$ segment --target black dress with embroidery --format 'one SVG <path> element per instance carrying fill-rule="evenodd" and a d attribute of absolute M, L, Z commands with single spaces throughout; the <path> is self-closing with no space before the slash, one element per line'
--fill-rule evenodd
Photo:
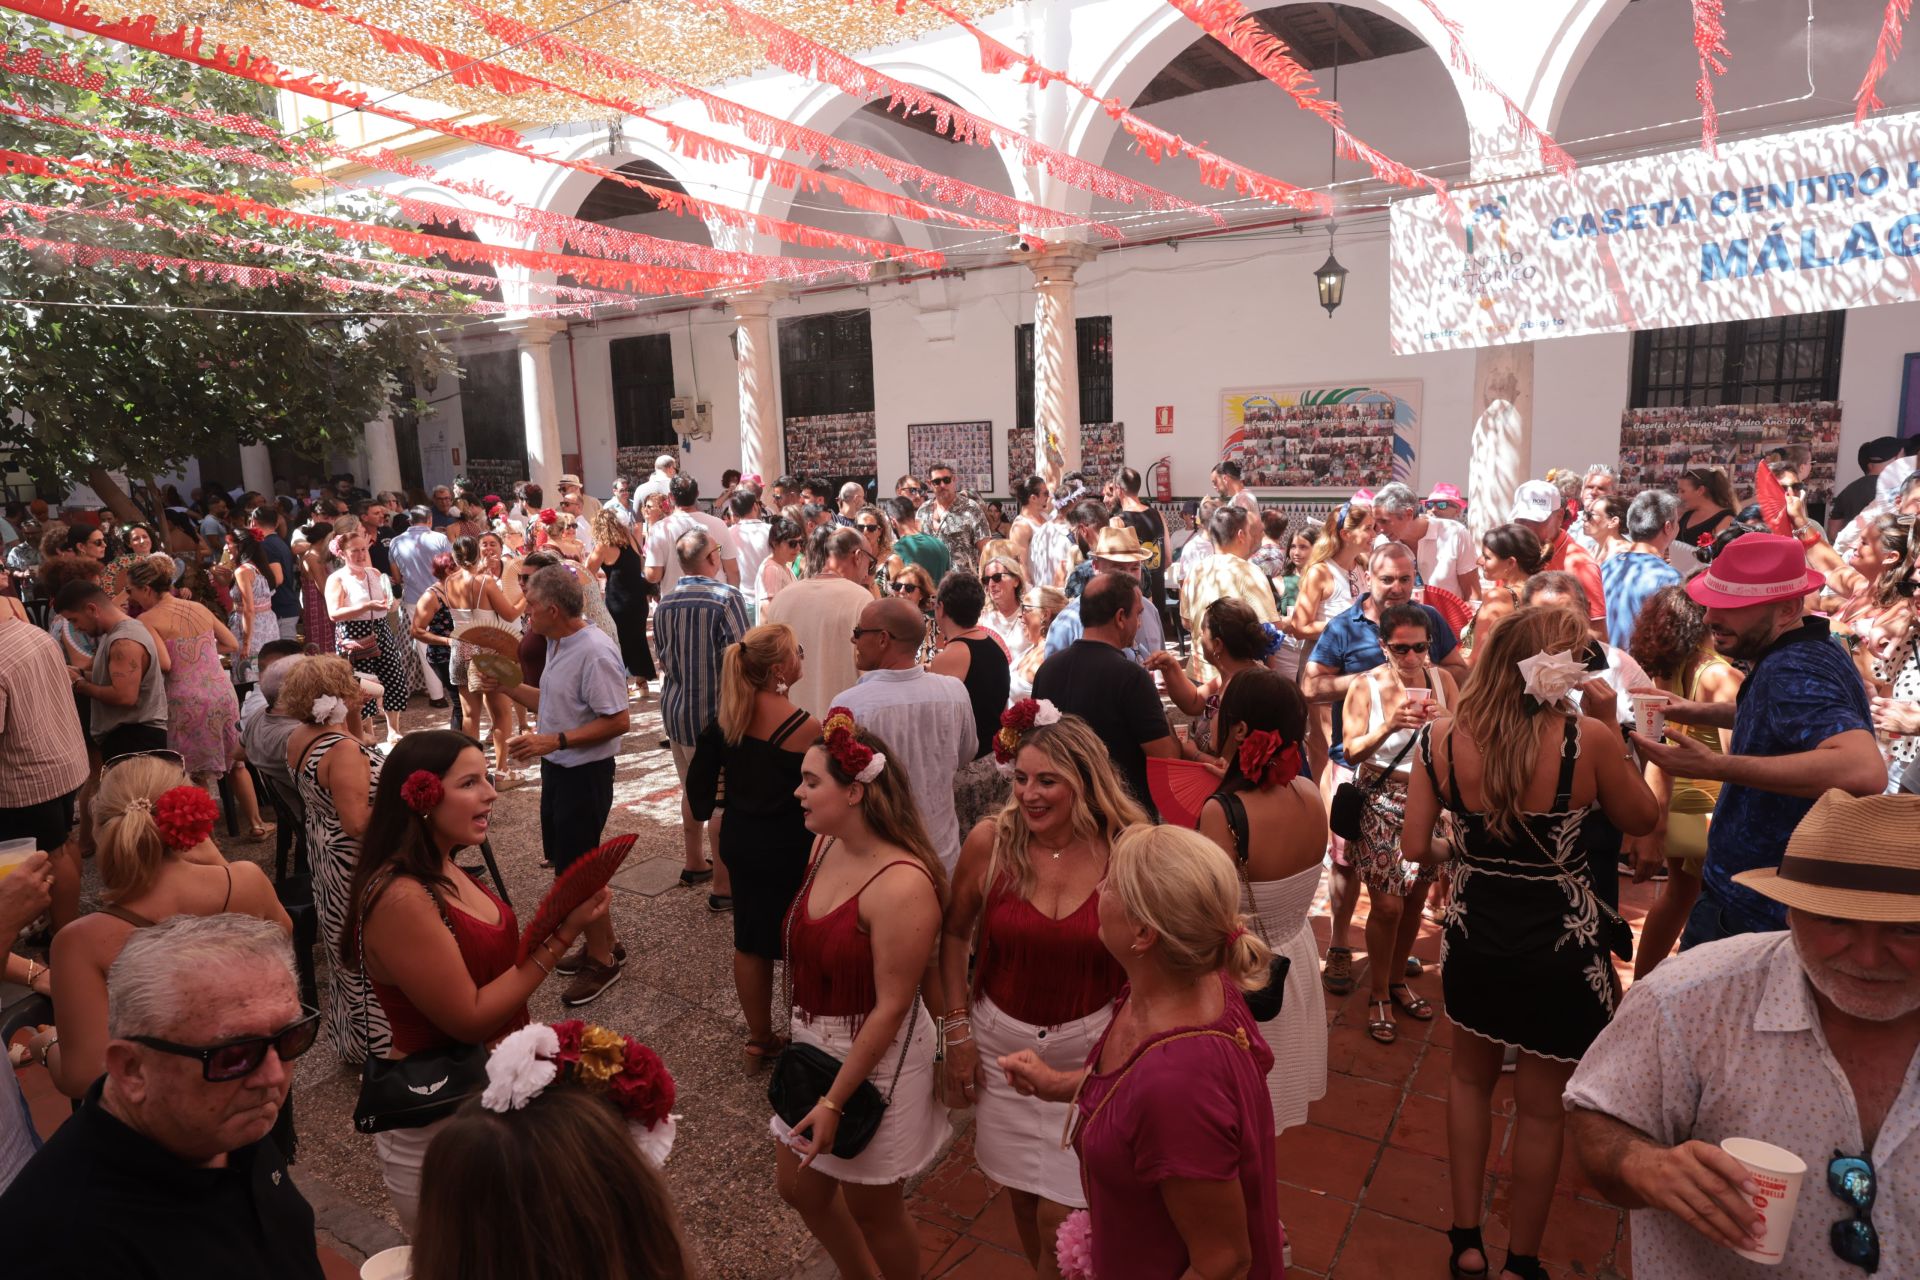
<path fill-rule="evenodd" d="M 1563 1062 L 1577 1062 L 1613 1015 L 1621 989 L 1608 952 L 1621 924 L 1595 893 L 1587 854 L 1581 844 L 1582 824 L 1594 806 L 1571 807 L 1571 790 L 1579 748 L 1579 720 L 1568 717 L 1552 811 L 1522 814 L 1511 839 L 1492 834 L 1483 815 L 1464 808 L 1450 751 L 1445 787 L 1435 777 L 1430 734 L 1423 734 L 1418 754 L 1443 806 L 1456 817 L 1459 838 L 1452 863 L 1452 894 L 1444 919 L 1442 978 L 1447 1013 L 1459 1027 L 1484 1038 Z"/>

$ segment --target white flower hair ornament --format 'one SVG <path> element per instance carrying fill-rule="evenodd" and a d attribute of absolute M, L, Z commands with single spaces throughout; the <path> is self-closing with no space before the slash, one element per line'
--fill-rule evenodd
<path fill-rule="evenodd" d="M 1570 706 L 1566 695 L 1593 675 L 1588 665 L 1570 652 L 1556 653 L 1540 652 L 1516 664 L 1523 677 L 1526 709 L 1533 714 L 1548 706 L 1563 705 Z"/>
<path fill-rule="evenodd" d="M 558 1080 L 605 1098 L 620 1112 L 641 1155 L 657 1167 L 663 1166 L 674 1144 L 678 1117 L 671 1112 L 676 1090 L 673 1078 L 655 1052 L 639 1042 L 602 1027 L 575 1020 L 551 1024 L 532 1024 L 505 1037 L 492 1052 L 487 1063 L 488 1083 L 480 1098 L 482 1107 L 503 1115 L 522 1109 Z"/>
<path fill-rule="evenodd" d="M 347 716 L 348 708 L 346 703 L 336 695 L 324 694 L 313 701 L 310 716 L 312 722 L 317 724 L 334 725 L 343 723 Z"/>

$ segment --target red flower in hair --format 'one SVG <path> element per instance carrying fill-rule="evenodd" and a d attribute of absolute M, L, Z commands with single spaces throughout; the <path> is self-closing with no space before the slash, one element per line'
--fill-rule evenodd
<path fill-rule="evenodd" d="M 1711 531 L 1700 534 L 1696 539 L 1695 542 L 1696 547 L 1705 548 L 1711 547 L 1715 539 L 1715 535 Z"/>
<path fill-rule="evenodd" d="M 257 543 L 263 543 L 266 536 L 266 531 L 256 527 L 250 527 L 247 531 L 253 541 Z"/>
<path fill-rule="evenodd" d="M 1288 784 L 1301 774 L 1303 763 L 1299 743 L 1286 743 L 1277 731 L 1263 730 L 1249 733 L 1242 743 L 1237 757 L 1240 773 L 1263 789 Z"/>
<path fill-rule="evenodd" d="M 444 797 L 444 789 L 440 777 L 429 770 L 417 769 L 410 774 L 402 785 L 400 791 L 401 798 L 408 807 L 423 816 L 432 811 Z"/>
<path fill-rule="evenodd" d="M 856 726 L 851 712 L 845 707 L 836 706 L 831 708 L 823 725 L 825 732 L 825 744 L 831 756 L 847 776 L 857 778 L 875 758 L 872 749 L 859 742 L 854 733 Z"/>
<path fill-rule="evenodd" d="M 181 785 L 167 790 L 154 802 L 152 809 L 154 821 L 168 847 L 174 849 L 191 848 L 209 839 L 220 810 L 211 797 L 199 786 Z"/>
<path fill-rule="evenodd" d="M 552 508 L 543 508 L 539 513 L 539 518 L 542 524 L 551 526 L 557 523 L 558 518 L 558 514 L 556 510 Z"/>
<path fill-rule="evenodd" d="M 1039 702 L 1030 697 L 1014 703 L 1000 717 L 1000 728 L 994 737 L 993 748 L 996 762 L 1003 764 L 1011 762 L 1017 752 L 1021 736 L 1035 725 L 1039 710 Z"/>
<path fill-rule="evenodd" d="M 675 1083 L 658 1054 L 645 1045 L 629 1039 L 626 1044 L 624 1069 L 608 1082 L 608 1093 L 628 1121 L 648 1128 L 670 1115 L 675 1098 Z"/>

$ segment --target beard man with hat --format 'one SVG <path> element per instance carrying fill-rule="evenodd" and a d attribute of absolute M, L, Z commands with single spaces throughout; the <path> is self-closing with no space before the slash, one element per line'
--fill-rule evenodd
<path fill-rule="evenodd" d="M 1681 938 L 1682 949 L 1742 933 L 1776 931 L 1786 926 L 1785 912 L 1778 902 L 1747 887 L 1742 872 L 1779 866 L 1789 834 L 1820 796 L 1833 789 L 1859 796 L 1876 795 L 1886 789 L 1887 767 L 1875 739 L 1866 689 L 1848 654 L 1832 641 L 1826 619 L 1802 615 L 1804 598 L 1824 585 L 1824 577 L 1807 566 L 1803 548 L 1795 538 L 1751 533 L 1734 541 L 1687 585 L 1688 595 L 1704 607 L 1713 645 L 1722 656 L 1752 668 L 1734 704 L 1675 700 L 1666 707 L 1668 720 L 1732 730 L 1730 750 L 1722 756 L 1682 733 L 1657 741 L 1633 734 L 1642 756 L 1672 776 L 1722 781 L 1709 833 L 1702 892 Z"/>
<path fill-rule="evenodd" d="M 1791 834 L 1778 867 L 1743 871 L 1734 880 L 1785 912 L 1786 932 L 1755 933 L 1695 949 L 1635 982 L 1612 1021 L 1589 1049 L 1564 1092 L 1570 1142 L 1593 1183 L 1610 1202 L 1632 1209 L 1633 1273 L 1637 1280 L 1755 1277 L 1807 1280 L 1863 1275 L 1920 1276 L 1920 1070 L 1920 796 L 1853 797 L 1834 789 L 1821 796 Z M 1763 1227 L 1754 1176 L 1719 1145 L 1727 1138 L 1757 1139 L 1790 1152 L 1806 1165 L 1785 1245 L 1770 1265 L 1742 1260 L 1731 1249 L 1752 1248 Z"/>
<path fill-rule="evenodd" d="M 1143 566 L 1151 557 L 1131 527 L 1108 525 L 1095 530 L 1090 547 L 1090 557 L 1095 575 L 1110 572 L 1119 573 L 1139 581 L 1143 579 Z M 1065 651 L 1084 635 L 1080 597 L 1075 597 L 1050 625 L 1044 644 L 1047 657 Z M 1160 618 L 1156 610 L 1149 608 L 1143 611 L 1137 631 L 1129 647 L 1123 651 L 1143 665 L 1149 655 L 1164 649 L 1164 635 Z"/>

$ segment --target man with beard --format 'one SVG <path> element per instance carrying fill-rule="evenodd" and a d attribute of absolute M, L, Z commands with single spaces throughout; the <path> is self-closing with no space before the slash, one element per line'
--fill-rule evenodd
<path fill-rule="evenodd" d="M 1710 828 L 1702 892 L 1681 939 L 1683 949 L 1737 934 L 1785 928 L 1785 911 L 1778 903 L 1735 882 L 1740 872 L 1779 865 L 1787 836 L 1820 796 L 1833 788 L 1864 797 L 1886 789 L 1886 767 L 1874 735 L 1866 689 L 1848 654 L 1831 640 L 1826 619 L 1802 615 L 1804 596 L 1823 587 L 1824 576 L 1808 567 L 1799 541 L 1773 534 L 1750 534 L 1733 541 L 1686 589 L 1704 609 L 1713 645 L 1722 656 L 1752 668 L 1734 704 L 1674 700 L 1666 709 L 1670 721 L 1732 730 L 1730 750 L 1723 756 L 1684 733 L 1659 741 L 1631 735 L 1643 756 L 1669 776 L 1722 781 Z"/>
<path fill-rule="evenodd" d="M 1764 1275 L 1792 1280 L 1871 1274 L 1919 1275 L 1920 1085 L 1912 1067 L 1920 1037 L 1920 796 L 1851 797 L 1834 789 L 1823 795 L 1794 830 L 1779 867 L 1741 872 L 1737 882 L 1785 910 L 1787 931 L 1751 934 L 1688 952 L 1636 983 L 1571 1078 L 1564 1093 L 1571 1143 L 1595 1186 L 1613 1203 L 1632 1209 L 1633 1273 L 1638 1280 Z M 1720 1147 L 1727 1138 L 1757 1138 L 1799 1156 L 1806 1168 L 1789 1235 L 1770 1271 L 1726 1251 L 1753 1248 L 1764 1227 L 1754 1174 Z"/>

